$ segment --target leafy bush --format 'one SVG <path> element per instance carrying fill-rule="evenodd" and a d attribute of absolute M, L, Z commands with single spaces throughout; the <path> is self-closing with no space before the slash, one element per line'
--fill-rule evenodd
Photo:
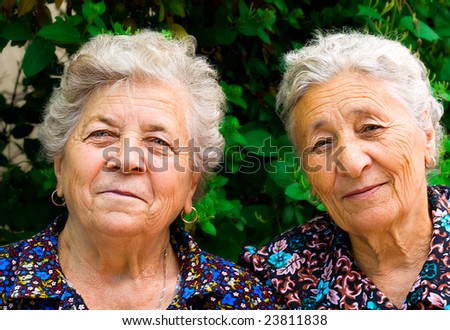
<path fill-rule="evenodd" d="M 258 245 L 286 229 L 303 223 L 324 207 L 308 199 L 309 188 L 304 175 L 298 168 L 292 146 L 274 110 L 275 96 L 280 78 L 280 62 L 282 53 L 302 46 L 316 28 L 331 29 L 345 26 L 386 35 L 400 36 L 403 43 L 418 53 L 429 69 L 434 91 L 443 100 L 446 110 L 450 99 L 448 88 L 450 77 L 450 3 L 445 0 L 429 1 L 421 0 L 380 2 L 364 0 L 353 1 L 269 0 L 215 0 L 211 1 L 189 0 L 118 1 L 114 0 L 94 1 L 4 0 L 1 4 L 0 25 L 0 48 L 17 47 L 26 49 L 11 98 L 4 90 L 0 98 L 0 115 L 2 122 L 0 134 L 0 161 L 2 179 L 0 189 L 0 243 L 15 241 L 43 229 L 60 210 L 51 205 L 49 197 L 56 184 L 52 167 L 39 157 L 39 144 L 34 133 L 40 122 L 43 107 L 59 77 L 66 54 L 71 54 L 90 37 L 100 33 L 128 34 L 147 27 L 168 31 L 175 37 L 189 33 L 197 38 L 199 53 L 207 56 L 220 72 L 222 87 L 228 98 L 228 110 L 221 130 L 226 140 L 225 158 L 215 178 L 208 183 L 205 196 L 195 204 L 201 220 L 188 228 L 205 249 L 234 261 L 245 244 Z M 450 142 L 446 139 L 439 171 L 435 171 L 429 182 L 450 184 Z M 14 144 L 25 159 L 19 162 L 6 152 Z M 446 127 L 450 127 L 450 116 L 446 113 L 443 120 Z"/>

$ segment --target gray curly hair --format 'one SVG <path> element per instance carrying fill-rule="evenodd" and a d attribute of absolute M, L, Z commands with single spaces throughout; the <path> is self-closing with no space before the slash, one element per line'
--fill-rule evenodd
<path fill-rule="evenodd" d="M 295 137 L 295 122 L 293 115 L 295 106 L 311 86 L 323 84 L 340 73 L 351 72 L 357 72 L 383 80 L 392 88 L 391 94 L 405 105 L 419 126 L 424 130 L 431 121 L 435 130 L 436 140 L 436 158 L 438 158 L 440 145 L 443 135 L 443 129 L 440 123 L 443 112 L 443 105 L 433 97 L 425 65 L 407 48 L 398 41 L 357 31 L 325 32 L 318 31 L 310 42 L 303 48 L 286 53 L 284 59 L 285 71 L 279 87 L 276 104 L 278 112 L 295 147 L 298 148 Z M 429 117 L 423 115 L 428 109 Z"/>
<path fill-rule="evenodd" d="M 44 119 L 39 135 L 46 158 L 52 163 L 54 157 L 62 154 L 67 141 L 78 122 L 87 103 L 95 93 L 105 87 L 112 87 L 125 83 L 155 81 L 170 84 L 177 83 L 184 87 L 189 99 L 189 108 L 186 112 L 187 129 L 199 152 L 194 152 L 194 166 L 200 170 L 203 178 L 221 161 L 225 141 L 219 130 L 224 114 L 226 98 L 218 82 L 218 74 L 205 58 L 195 55 L 196 41 L 191 35 L 180 39 L 168 39 L 161 33 L 149 30 L 143 30 L 133 35 L 113 35 L 103 34 L 96 36 L 82 46 L 66 63 L 59 87 L 55 89 L 46 107 Z"/>

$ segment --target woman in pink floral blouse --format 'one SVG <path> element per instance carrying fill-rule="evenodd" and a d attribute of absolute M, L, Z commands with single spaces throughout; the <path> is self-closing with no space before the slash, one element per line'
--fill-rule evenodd
<path fill-rule="evenodd" d="M 311 194 L 319 198 L 328 212 L 299 227 L 282 234 L 258 249 L 249 246 L 242 253 L 241 262 L 254 270 L 257 275 L 271 283 L 284 298 L 289 309 L 450 309 L 450 244 L 449 187 L 428 187 L 426 174 L 436 166 L 442 131 L 439 121 L 443 113 L 443 106 L 433 97 L 425 66 L 421 61 L 399 42 L 378 36 L 346 31 L 341 33 L 318 33 L 315 39 L 303 48 L 289 52 L 285 57 L 286 69 L 277 98 L 277 103 L 282 119 L 299 155 L 311 187 Z"/>

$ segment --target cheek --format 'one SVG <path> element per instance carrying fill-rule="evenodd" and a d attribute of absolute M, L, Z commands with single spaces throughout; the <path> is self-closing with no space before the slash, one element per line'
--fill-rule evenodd
<path fill-rule="evenodd" d="M 331 193 L 333 189 L 335 178 L 334 171 L 328 171 L 322 166 L 319 163 L 310 161 L 312 166 L 314 162 L 315 170 L 308 171 L 306 175 L 307 179 L 310 184 L 312 189 L 312 193 L 322 195 L 322 196 L 327 195 Z"/>
<path fill-rule="evenodd" d="M 73 148 L 64 158 L 61 169 L 61 174 L 63 183 L 79 186 L 88 184 L 94 180 L 98 173 L 102 170 L 105 163 L 101 151 L 78 150 L 77 148 Z"/>
<path fill-rule="evenodd" d="M 192 171 L 191 166 L 187 161 L 186 157 L 175 157 L 171 158 L 161 159 L 153 161 L 149 166 L 149 170 L 151 174 L 151 178 L 154 186 L 157 186 L 166 191 L 169 190 L 174 190 L 183 188 L 192 176 Z"/>
<path fill-rule="evenodd" d="M 416 172 L 424 167 L 424 161 L 423 142 L 417 134 L 417 132 L 409 132 L 403 131 L 387 140 L 390 141 L 384 143 L 381 149 L 386 151 L 379 154 L 380 163 L 384 163 L 386 168 L 393 173 L 400 175 L 408 179 L 414 178 L 417 174 Z"/>

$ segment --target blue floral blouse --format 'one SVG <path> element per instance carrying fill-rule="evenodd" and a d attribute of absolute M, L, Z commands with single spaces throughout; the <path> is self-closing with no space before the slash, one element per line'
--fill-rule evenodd
<path fill-rule="evenodd" d="M 254 270 L 257 276 L 271 284 L 279 294 L 283 296 L 288 309 L 294 309 L 450 309 L 450 206 L 449 202 L 450 187 L 435 186 L 428 188 L 429 203 L 434 228 L 428 257 L 402 305 L 396 307 L 358 267 L 350 251 L 350 243 L 348 235 L 343 231 L 326 215 L 320 216 L 299 227 L 282 234 L 257 250 L 253 247 L 246 247 L 241 255 L 239 263 Z"/>
<path fill-rule="evenodd" d="M 45 230 L 27 240 L 0 247 L 0 309 L 88 309 L 83 299 L 72 286 L 70 286 L 62 272 L 58 259 L 58 236 L 65 226 L 66 216 L 60 216 Z M 171 225 L 171 243 L 177 253 L 180 263 L 179 283 L 177 291 L 168 309 L 233 309 L 237 310 L 252 309 L 277 309 L 276 297 L 270 290 L 257 279 L 241 268 L 230 262 L 201 250 L 192 237 L 177 225 Z"/>

